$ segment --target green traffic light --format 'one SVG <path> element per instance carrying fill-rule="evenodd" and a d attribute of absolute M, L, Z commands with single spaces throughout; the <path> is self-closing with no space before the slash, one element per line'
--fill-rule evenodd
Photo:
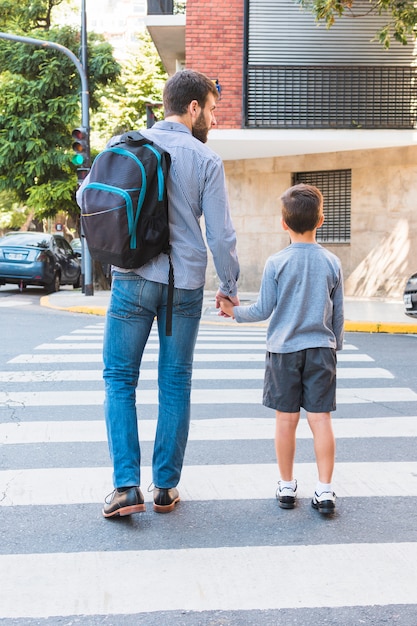
<path fill-rule="evenodd" d="M 72 163 L 77 166 L 79 166 L 83 165 L 85 158 L 86 157 L 82 154 L 75 154 L 72 159 Z"/>
<path fill-rule="evenodd" d="M 72 136 L 75 141 L 73 142 L 72 147 L 76 154 L 72 157 L 71 161 L 74 166 L 78 167 L 83 166 L 89 162 L 89 152 L 88 137 L 88 133 L 86 128 L 80 127 L 82 128 L 77 128 L 72 131 Z"/>

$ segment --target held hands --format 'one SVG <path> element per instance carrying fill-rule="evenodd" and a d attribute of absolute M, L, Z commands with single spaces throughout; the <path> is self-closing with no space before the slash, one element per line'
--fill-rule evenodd
<path fill-rule="evenodd" d="M 228 317 L 232 317 L 234 320 L 233 309 L 234 306 L 239 306 L 240 302 L 238 296 L 227 296 L 219 290 L 216 294 L 215 299 L 216 304 L 216 308 L 219 308 L 220 310 L 218 314 L 219 316 Z"/>

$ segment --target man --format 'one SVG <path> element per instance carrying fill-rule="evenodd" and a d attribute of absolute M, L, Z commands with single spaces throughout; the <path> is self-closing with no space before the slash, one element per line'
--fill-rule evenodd
<path fill-rule="evenodd" d="M 177 73 L 166 82 L 163 98 L 166 118 L 143 132 L 144 136 L 170 153 L 171 165 L 167 186 L 169 205 L 171 255 L 175 279 L 172 336 L 166 336 L 165 328 L 168 280 L 168 257 L 163 253 L 143 267 L 133 270 L 113 269 L 112 292 L 106 319 L 104 342 L 105 415 L 110 453 L 113 463 L 114 491 L 106 500 L 103 510 L 104 517 L 122 516 L 146 510 L 140 484 L 140 452 L 136 408 L 136 390 L 142 356 L 155 316 L 157 320 L 160 344 L 158 371 L 159 403 L 158 420 L 152 462 L 154 493 L 154 510 L 159 513 L 171 512 L 180 499 L 177 487 L 180 478 L 189 429 L 191 380 L 193 356 L 201 315 L 207 258 L 207 251 L 199 225 L 200 217 L 204 216 L 207 242 L 221 283 L 215 299 L 219 309 L 219 297 L 225 296 L 238 305 L 237 284 L 239 268 L 236 252 L 236 238 L 229 211 L 223 165 L 219 156 L 206 146 L 208 132 L 216 123 L 214 112 L 218 96 L 216 88 L 211 80 L 199 72 L 186 70 Z"/>

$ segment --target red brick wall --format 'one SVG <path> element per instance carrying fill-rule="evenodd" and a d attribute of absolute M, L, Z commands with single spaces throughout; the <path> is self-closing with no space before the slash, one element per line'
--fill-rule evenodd
<path fill-rule="evenodd" d="M 242 97 L 243 77 L 244 0 L 187 0 L 186 11 L 186 68 L 200 71 L 212 78 L 217 78 L 222 88 L 221 97 L 217 105 L 216 114 L 218 128 L 241 128 L 243 124 Z"/>

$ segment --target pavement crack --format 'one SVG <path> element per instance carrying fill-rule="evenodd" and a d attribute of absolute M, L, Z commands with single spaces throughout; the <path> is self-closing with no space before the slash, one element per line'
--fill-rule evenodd
<path fill-rule="evenodd" d="M 13 500 L 8 493 L 12 486 L 13 481 L 15 480 L 16 476 L 15 476 L 9 480 L 4 486 L 0 492 L 0 503 L 4 503 L 7 499 L 9 505 L 13 506 Z"/>

